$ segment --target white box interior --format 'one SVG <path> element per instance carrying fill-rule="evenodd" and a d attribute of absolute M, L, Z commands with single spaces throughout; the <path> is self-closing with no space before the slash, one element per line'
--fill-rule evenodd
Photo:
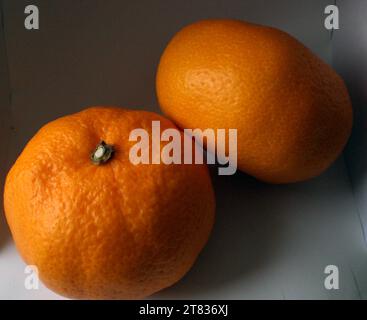
<path fill-rule="evenodd" d="M 367 224 L 367 202 L 363 200 L 367 190 L 365 173 L 367 153 L 363 148 L 367 140 L 364 104 L 367 98 L 361 85 L 366 84 L 367 64 L 361 63 L 367 52 L 367 42 L 362 40 L 367 4 L 362 1 L 337 1 L 340 11 L 340 29 L 331 34 L 324 27 L 324 8 L 333 1 L 322 0 L 304 1 L 215 0 L 197 1 L 164 0 L 154 1 L 32 1 L 40 9 L 40 30 L 29 31 L 24 28 L 24 8 L 30 2 L 21 0 L 2 0 L 0 32 L 0 133 L 3 155 L 0 165 L 2 186 L 6 172 L 26 143 L 43 124 L 60 116 L 80 110 L 89 105 L 113 105 L 159 111 L 155 95 L 154 77 L 160 55 L 169 40 L 182 26 L 202 18 L 217 17 L 236 18 L 277 27 L 288 32 L 300 40 L 324 60 L 335 67 L 345 78 L 353 99 L 356 116 L 354 133 L 347 150 L 329 170 L 319 177 L 306 182 L 288 185 L 267 185 L 239 172 L 234 176 L 213 176 L 217 200 L 217 218 L 214 230 L 208 244 L 192 269 L 179 283 L 153 296 L 154 299 L 350 299 L 367 298 L 367 259 L 363 223 Z M 25 265 L 16 251 L 2 213 L 0 223 L 0 299 L 55 299 L 62 298 L 41 285 L 40 290 L 27 290 L 24 285 L 26 275 L 24 271 Z M 338 265 L 340 274 L 340 290 L 326 290 L 324 286 L 324 268 L 328 265 Z"/>

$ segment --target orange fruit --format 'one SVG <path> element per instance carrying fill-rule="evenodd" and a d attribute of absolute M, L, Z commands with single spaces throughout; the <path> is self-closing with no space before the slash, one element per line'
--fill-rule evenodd
<path fill-rule="evenodd" d="M 7 220 L 17 247 L 27 264 L 38 266 L 40 279 L 51 289 L 65 296 L 75 298 L 118 299 L 143 298 L 175 283 L 189 270 L 208 239 L 213 224 L 215 202 L 207 165 L 163 164 L 134 165 L 129 160 L 129 151 L 134 142 L 129 141 L 129 133 L 137 127 L 151 132 L 152 120 L 160 121 L 161 129 L 176 128 L 170 121 L 154 113 L 106 107 L 94 107 L 81 112 L 58 119 L 45 125 L 29 142 L 11 169 L 6 179 L 4 203 Z M 94 161 L 104 159 L 105 163 L 96 166 L 91 160 L 91 152 L 99 145 L 98 151 L 94 152 Z M 107 145 L 101 149 L 99 143 L 102 139 Z M 108 158 L 111 144 L 115 152 Z"/>
<path fill-rule="evenodd" d="M 297 40 L 286 33 L 274 28 L 232 20 L 206 20 L 189 25 L 177 33 L 169 43 L 161 58 L 157 72 L 156 83 L 157 95 L 162 111 L 182 128 L 198 128 L 203 130 L 207 128 L 237 129 L 238 141 L 238 168 L 261 180 L 273 183 L 284 183 L 300 181 L 319 175 L 337 158 L 346 143 L 351 131 L 352 123 L 352 111 L 350 99 L 346 88 L 341 78 L 331 68 Z"/>

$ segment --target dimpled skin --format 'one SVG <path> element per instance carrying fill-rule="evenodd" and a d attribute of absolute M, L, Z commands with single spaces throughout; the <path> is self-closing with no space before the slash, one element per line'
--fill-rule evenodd
<path fill-rule="evenodd" d="M 156 80 L 157 95 L 162 111 L 182 128 L 236 128 L 238 136 L 238 168 L 261 180 L 272 183 L 284 183 L 300 181 L 319 175 L 323 171 L 337 158 L 348 140 L 352 125 L 352 111 L 350 99 L 346 88 L 342 80 L 332 69 L 298 41 L 284 32 L 273 28 L 232 20 L 205 20 L 190 25 L 178 32 L 169 43 L 160 60 Z"/>
<path fill-rule="evenodd" d="M 161 120 L 161 130 L 175 127 L 170 121 L 154 113 L 107 107 L 94 107 L 78 113 L 58 119 L 44 126 L 29 142 L 8 174 L 5 187 L 4 202 L 6 217 L 17 247 L 27 264 L 37 265 L 41 280 L 51 289 L 67 297 L 89 299 L 132 299 L 146 297 L 178 281 L 191 267 L 208 238 L 214 222 L 215 201 L 207 165 L 166 165 L 162 164 L 134 165 L 129 161 L 129 149 L 135 142 L 128 142 L 130 130 L 141 127 L 151 133 L 151 120 Z M 107 163 L 97 166 L 90 161 L 90 154 L 101 140 L 115 146 L 115 154 Z"/>

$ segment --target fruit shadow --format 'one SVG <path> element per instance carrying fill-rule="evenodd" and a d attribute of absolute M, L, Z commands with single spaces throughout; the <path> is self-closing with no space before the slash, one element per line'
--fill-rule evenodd
<path fill-rule="evenodd" d="M 367 129 L 367 124 L 366 120 L 367 116 L 367 112 L 365 107 L 367 102 L 367 91 L 364 89 L 367 83 L 367 78 L 365 75 L 361 76 L 358 72 L 356 66 L 353 70 L 353 80 L 356 82 L 348 81 L 348 88 L 351 96 L 354 113 L 354 122 L 351 136 L 345 150 L 345 156 L 347 168 L 350 176 L 353 190 L 356 197 L 357 203 L 361 208 L 362 212 L 367 207 L 367 203 L 365 198 L 367 174 Z M 366 234 L 367 231 L 367 216 L 362 215 L 361 220 Z"/>
<path fill-rule="evenodd" d="M 9 169 L 9 165 L 4 163 L 4 167 L 0 168 L 0 193 L 2 201 L 1 200 L 0 211 L 0 251 L 5 247 L 7 243 L 9 243 L 11 239 L 11 235 L 6 219 L 4 209 L 3 197 L 6 173 Z"/>
<path fill-rule="evenodd" d="M 4 167 L 0 168 L 0 193 L 2 201 L 1 200 L 0 211 L 0 251 L 2 250 L 11 239 L 11 235 L 6 219 L 4 209 L 3 197 L 6 173 L 9 169 L 9 165 L 5 164 L 4 163 Z"/>
<path fill-rule="evenodd" d="M 198 298 L 212 297 L 221 287 L 226 286 L 242 277 L 249 276 L 254 272 L 259 273 L 262 267 L 266 267 L 267 263 L 273 259 L 280 247 L 280 238 L 283 232 L 282 228 L 283 222 L 282 209 L 286 204 L 287 196 L 283 186 L 279 186 L 264 184 L 245 174 L 238 172 L 233 176 L 218 176 L 215 168 L 211 168 L 216 197 L 216 222 L 211 236 L 207 245 L 204 249 L 193 267 L 184 278 L 175 285 L 153 296 L 153 299 Z"/>
<path fill-rule="evenodd" d="M 10 233 L 5 217 L 3 209 L 1 207 L 0 212 L 0 249 L 1 251 L 10 240 L 11 238 Z"/>

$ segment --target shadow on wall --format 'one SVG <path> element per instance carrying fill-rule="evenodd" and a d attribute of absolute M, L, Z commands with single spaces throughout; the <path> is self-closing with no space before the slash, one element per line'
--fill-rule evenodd
<path fill-rule="evenodd" d="M 242 0 L 218 0 L 196 1 L 192 0 L 128 1 L 111 0 L 107 2 L 95 0 L 72 2 L 72 10 L 62 1 L 42 4 L 40 28 L 37 32 L 24 31 L 24 1 L 9 1 L 3 1 L 4 5 L 5 28 L 11 32 L 7 38 L 7 48 L 9 55 L 9 65 L 12 75 L 14 117 L 19 131 L 18 151 L 26 142 L 43 124 L 63 115 L 76 112 L 90 105 L 114 105 L 160 112 L 155 95 L 155 78 L 157 66 L 162 52 L 173 35 L 184 26 L 197 20 L 209 18 L 233 18 L 262 23 L 281 28 L 291 33 L 311 48 L 316 49 L 318 54 L 324 56 L 324 46 L 328 44 L 327 32 L 315 37 L 320 31 L 323 21 L 323 3 L 327 0 L 320 0 L 311 5 L 307 2 L 279 0 L 275 3 L 267 0 L 246 1 Z M 315 23 L 307 23 L 310 17 Z M 288 16 L 287 12 L 292 12 L 292 16 Z M 303 28 L 307 24 L 307 33 Z"/>
<path fill-rule="evenodd" d="M 184 280 L 154 296 L 154 298 L 198 298 L 212 294 L 222 287 L 244 276 L 249 276 L 252 272 L 257 273 L 272 260 L 277 253 L 282 232 L 282 207 L 286 199 L 278 194 L 281 189 L 274 186 L 264 184 L 238 171 L 234 176 L 217 176 L 216 168 L 212 175 L 213 182 L 215 187 L 217 208 L 216 213 L 216 220 L 213 232 L 209 241 L 199 258 Z M 275 189 L 270 194 L 269 189 Z M 201 297 L 193 297 L 194 294 Z"/>

